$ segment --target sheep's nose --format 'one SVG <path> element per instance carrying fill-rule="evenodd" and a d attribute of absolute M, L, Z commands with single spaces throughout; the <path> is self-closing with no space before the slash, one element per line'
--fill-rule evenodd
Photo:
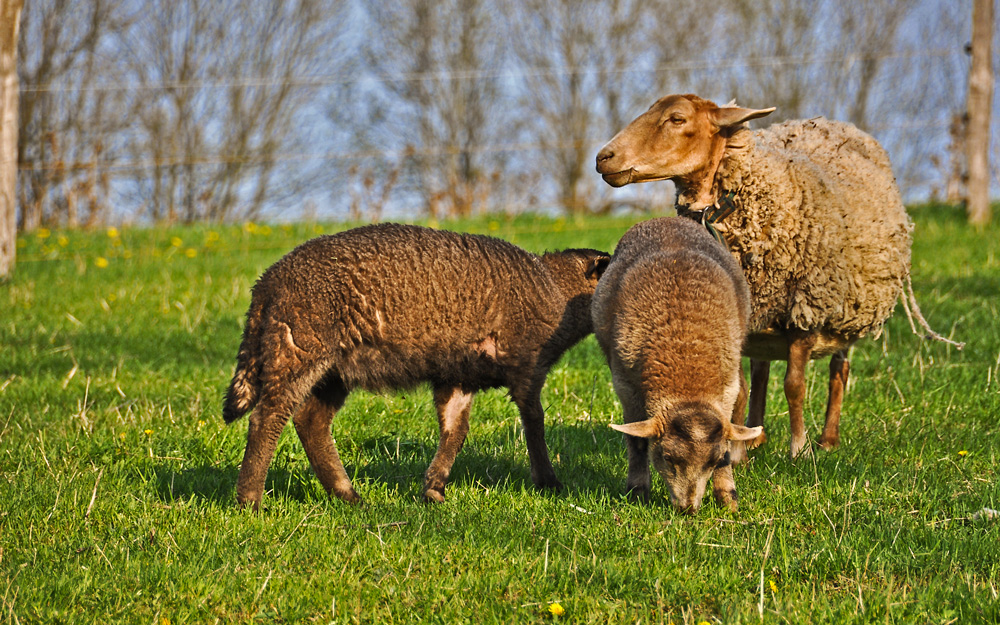
<path fill-rule="evenodd" d="M 598 165 L 614 157 L 615 153 L 610 147 L 606 146 L 598 153 L 596 158 Z"/>

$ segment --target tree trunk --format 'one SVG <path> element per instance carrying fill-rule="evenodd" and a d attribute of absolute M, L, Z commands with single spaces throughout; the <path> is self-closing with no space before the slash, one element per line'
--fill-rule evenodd
<path fill-rule="evenodd" d="M 991 219 L 989 196 L 990 179 L 989 174 L 990 117 L 993 86 L 993 77 L 991 67 L 991 46 L 993 22 L 993 0 L 974 0 L 972 39 L 972 62 L 969 76 L 967 141 L 969 177 L 967 209 L 969 224 L 986 225 Z"/>
<path fill-rule="evenodd" d="M 0 0 L 0 278 L 8 277 L 13 268 L 16 251 L 16 205 L 18 113 L 17 109 L 19 93 L 16 57 L 20 18 L 24 0 Z"/>

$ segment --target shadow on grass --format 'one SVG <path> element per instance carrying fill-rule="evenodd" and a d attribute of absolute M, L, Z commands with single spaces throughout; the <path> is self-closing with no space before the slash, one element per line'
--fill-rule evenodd
<path fill-rule="evenodd" d="M 421 497 L 423 476 L 436 450 L 436 445 L 395 436 L 378 436 L 367 440 L 341 443 L 341 454 L 347 456 L 359 454 L 370 459 L 366 462 L 346 465 L 346 469 L 360 495 L 365 499 L 367 491 L 387 491 L 405 499 Z M 589 428 L 555 428 L 549 431 L 560 439 L 561 455 L 568 459 L 555 464 L 557 475 L 564 484 L 564 490 L 551 492 L 555 496 L 571 493 L 588 493 L 598 495 L 617 494 L 623 488 L 625 476 L 624 450 L 614 447 L 619 435 L 607 434 L 595 448 Z M 446 495 L 460 489 L 534 489 L 527 454 L 522 445 L 513 451 L 488 440 L 479 440 L 472 444 L 468 443 L 458 455 L 448 482 Z M 203 500 L 224 505 L 234 503 L 239 466 L 223 467 L 208 463 L 179 470 L 168 462 L 154 467 L 157 496 L 164 502 Z M 291 455 L 281 449 L 269 468 L 265 489 L 265 498 L 278 497 L 307 502 L 326 496 L 296 440 Z M 608 469 L 608 453 L 621 455 L 621 467 Z M 550 444 L 550 454 L 557 455 Z M 612 450 L 605 449 L 611 443 Z"/>

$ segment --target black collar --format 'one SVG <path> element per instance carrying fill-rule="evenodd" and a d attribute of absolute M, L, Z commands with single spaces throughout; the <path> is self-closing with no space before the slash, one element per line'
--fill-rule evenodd
<path fill-rule="evenodd" d="M 737 210 L 734 202 L 735 192 L 729 191 L 723 195 L 712 205 L 696 210 L 690 210 L 689 205 L 675 204 L 675 210 L 679 216 L 692 219 L 703 225 L 714 238 L 728 248 L 728 244 L 722 234 L 713 225 L 720 222 Z"/>

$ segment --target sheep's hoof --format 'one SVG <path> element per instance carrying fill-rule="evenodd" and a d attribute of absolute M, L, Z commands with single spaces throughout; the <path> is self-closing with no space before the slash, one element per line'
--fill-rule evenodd
<path fill-rule="evenodd" d="M 809 457 L 812 453 L 812 449 L 807 438 L 797 442 L 794 438 L 791 443 L 790 458 L 794 460 L 794 459 L 802 457 Z"/>
<path fill-rule="evenodd" d="M 426 503 L 443 503 L 445 500 L 444 492 L 429 488 L 424 491 L 423 496 L 423 501 Z"/>
<path fill-rule="evenodd" d="M 762 432 L 760 435 L 749 441 L 748 440 L 745 444 L 747 450 L 754 449 L 764 444 L 767 440 L 766 434 Z"/>
<path fill-rule="evenodd" d="M 829 439 L 824 436 L 819 439 L 818 444 L 824 451 L 832 451 L 838 448 L 840 444 L 839 438 L 835 439 Z"/>

